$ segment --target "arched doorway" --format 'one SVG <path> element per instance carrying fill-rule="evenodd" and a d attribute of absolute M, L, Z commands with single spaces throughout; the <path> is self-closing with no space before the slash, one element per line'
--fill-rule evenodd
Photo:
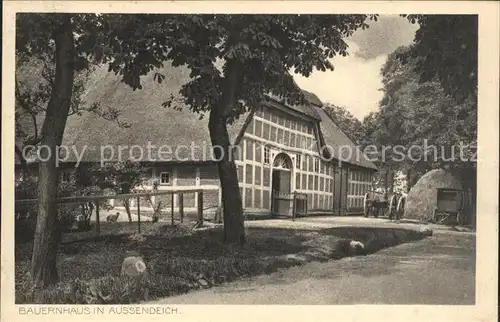
<path fill-rule="evenodd" d="M 292 173 L 293 165 L 291 158 L 285 153 L 280 153 L 275 156 L 273 163 L 272 174 L 272 215 L 283 215 L 287 216 L 292 212 L 291 203 Z"/>

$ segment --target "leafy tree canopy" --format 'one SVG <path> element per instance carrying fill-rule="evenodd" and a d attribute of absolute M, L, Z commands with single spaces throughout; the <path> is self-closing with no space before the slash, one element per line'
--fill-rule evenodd
<path fill-rule="evenodd" d="M 291 70 L 308 77 L 316 69 L 320 71 L 334 70 L 329 60 L 336 55 L 347 56 L 347 45 L 343 40 L 359 28 L 367 28 L 366 19 L 377 19 L 372 15 L 103 15 L 98 18 L 104 22 L 99 27 L 106 31 L 82 40 L 86 48 L 98 48 L 96 57 L 109 65 L 109 70 L 123 76 L 123 81 L 135 89 L 141 89 L 140 77 L 161 66 L 164 61 L 171 60 L 174 66 L 187 65 L 191 70 L 192 81 L 183 86 L 181 93 L 186 104 L 195 112 L 204 112 L 221 103 L 229 88 L 234 87 L 223 115 L 229 117 L 238 115 L 247 107 L 254 107 L 260 104 L 266 93 L 272 92 L 284 96 L 291 102 L 301 101 L 304 97 L 292 79 Z M 155 78 L 161 83 L 164 75 L 156 74 Z M 167 100 L 165 105 L 170 105 L 171 101 Z"/>
<path fill-rule="evenodd" d="M 416 68 L 424 58 L 420 57 L 410 58 L 403 64 L 398 58 L 413 51 L 413 47 L 401 47 L 391 54 L 381 70 L 384 87 L 384 96 L 381 102 L 380 110 L 367 116 L 363 122 L 363 126 L 365 139 L 379 148 L 400 145 L 405 147 L 405 151 L 410 151 L 414 161 L 408 157 L 398 162 L 394 162 L 395 155 L 390 153 L 395 150 L 388 150 L 384 166 L 399 169 L 406 169 L 411 168 L 421 175 L 431 169 L 444 166 L 461 171 L 473 170 L 476 166 L 472 156 L 476 152 L 477 118 L 477 102 L 474 96 L 470 96 L 459 103 L 447 94 L 437 76 L 423 83 Z M 435 146 L 424 151 L 424 139 L 428 146 Z M 462 157 L 459 150 L 459 145 L 463 145 Z M 412 146 L 417 147 L 410 150 Z"/>
<path fill-rule="evenodd" d="M 477 96 L 478 15 L 404 15 L 411 23 L 417 23 L 421 26 L 417 31 L 414 39 L 415 45 L 406 54 L 399 57 L 404 63 L 410 57 L 419 59 L 414 67 L 422 83 L 436 78 L 440 83 L 445 93 L 455 98 L 459 103 L 463 103 L 469 96 Z"/>

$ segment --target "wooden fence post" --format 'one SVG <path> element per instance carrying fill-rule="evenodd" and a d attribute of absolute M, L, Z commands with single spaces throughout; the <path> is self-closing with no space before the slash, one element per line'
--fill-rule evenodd
<path fill-rule="evenodd" d="M 171 203 L 171 225 L 174 225 L 174 201 L 175 197 L 174 199 L 175 194 L 176 193 L 172 192 Z"/>
<path fill-rule="evenodd" d="M 275 208 L 274 192 L 271 188 L 271 216 L 274 216 L 275 211 L 274 207 Z"/>
<path fill-rule="evenodd" d="M 181 193 L 183 192 L 179 193 L 179 208 L 180 218 L 180 222 L 183 223 L 184 212 L 183 203 L 183 193 Z"/>
<path fill-rule="evenodd" d="M 203 224 L 203 191 L 199 191 L 201 192 L 198 192 L 198 219 L 202 226 Z"/>
<path fill-rule="evenodd" d="M 100 207 L 99 202 L 100 201 L 96 200 L 96 233 L 99 237 L 100 233 L 100 220 L 99 209 Z"/>
<path fill-rule="evenodd" d="M 140 198 L 138 195 L 137 200 L 137 207 L 138 223 L 138 232 L 140 235 L 141 231 L 141 227 L 140 206 Z"/>

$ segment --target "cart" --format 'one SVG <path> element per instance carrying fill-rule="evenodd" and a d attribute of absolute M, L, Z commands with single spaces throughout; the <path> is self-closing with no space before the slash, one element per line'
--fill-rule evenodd
<path fill-rule="evenodd" d="M 367 217 L 372 216 L 378 218 L 379 215 L 387 215 L 391 221 L 395 217 L 396 220 L 399 220 L 402 216 L 404 212 L 405 203 L 406 199 L 406 195 L 401 193 L 397 193 L 393 194 L 388 198 L 386 193 L 378 191 L 373 190 L 369 190 L 364 197 L 364 216 Z"/>
<path fill-rule="evenodd" d="M 446 188 L 437 188 L 437 206 L 434 211 L 433 220 L 435 223 L 440 224 L 456 225 L 456 224 L 460 223 L 461 217 L 464 207 L 464 191 L 462 190 Z"/>

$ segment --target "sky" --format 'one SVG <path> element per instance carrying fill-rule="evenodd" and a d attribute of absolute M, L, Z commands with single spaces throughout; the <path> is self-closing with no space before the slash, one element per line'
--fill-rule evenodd
<path fill-rule="evenodd" d="M 368 29 L 356 31 L 346 42 L 349 46 L 348 50 L 349 56 L 345 57 L 339 56 L 331 59 L 335 71 L 314 71 L 308 78 L 295 74 L 294 79 L 300 87 L 317 95 L 323 103 L 330 103 L 346 107 L 354 116 L 361 120 L 370 112 L 378 110 L 378 106 L 383 94 L 380 90 L 382 86 L 380 70 L 388 55 L 400 46 L 412 44 L 418 25 L 411 25 L 406 19 L 396 15 L 379 16 L 378 22 L 370 22 Z"/>

